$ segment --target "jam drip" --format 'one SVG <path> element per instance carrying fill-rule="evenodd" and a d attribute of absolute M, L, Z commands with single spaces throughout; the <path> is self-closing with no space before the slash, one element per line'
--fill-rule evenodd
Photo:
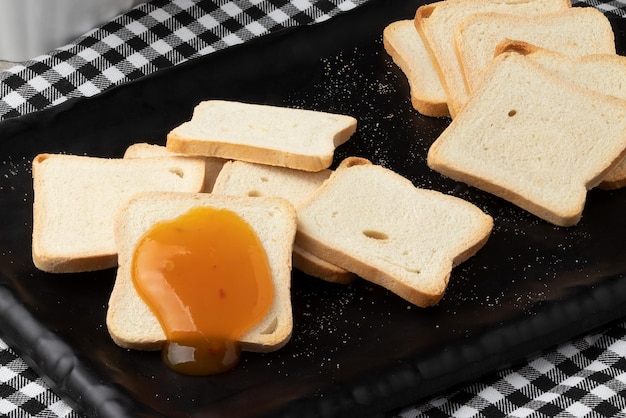
<path fill-rule="evenodd" d="M 132 267 L 132 277 L 135 288 L 157 317 L 165 333 L 167 341 L 163 348 L 163 359 L 168 366 L 182 374 L 201 375 L 221 373 L 234 367 L 240 359 L 240 348 L 237 342 L 243 334 L 265 317 L 273 301 L 273 284 L 267 256 L 261 242 L 249 224 L 232 211 L 199 206 L 173 220 L 157 223 L 142 237 L 135 250 Z"/>

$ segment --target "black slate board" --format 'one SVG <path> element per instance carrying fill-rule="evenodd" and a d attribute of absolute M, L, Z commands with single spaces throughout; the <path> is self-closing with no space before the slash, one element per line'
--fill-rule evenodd
<path fill-rule="evenodd" d="M 0 123 L 0 207 L 4 221 L 0 235 L 0 335 L 30 361 L 49 381 L 83 412 L 93 417 L 158 416 L 261 417 L 372 416 L 403 406 L 518 361 L 531 354 L 626 316 L 626 216 L 626 191 L 591 191 L 581 224 L 568 229 L 552 226 L 497 198 L 444 178 L 426 168 L 426 150 L 450 120 L 424 117 L 411 110 L 406 79 L 385 53 L 381 40 L 382 29 L 394 20 L 412 17 L 420 1 L 373 1 L 322 24 L 288 30 L 175 67 L 88 99 L 73 100 L 58 107 Z M 30 164 L 36 153 L 53 152 L 119 157 L 129 144 L 141 141 L 164 144 L 166 132 L 189 117 L 196 102 L 212 97 L 344 113 L 358 117 L 360 127 L 352 139 L 337 150 L 336 163 L 347 156 L 361 156 L 401 173 L 420 187 L 436 189 L 471 201 L 495 218 L 495 229 L 488 243 L 477 255 L 454 270 L 445 297 L 436 308 L 418 309 L 383 289 L 360 280 L 349 286 L 332 285 L 294 271 L 292 288 L 295 326 L 292 342 L 274 354 L 246 354 L 240 366 L 226 375 L 198 378 L 176 375 L 161 364 L 159 354 L 122 350 L 110 340 L 104 323 L 108 296 L 114 282 L 114 270 L 85 274 L 50 275 L 37 271 L 31 263 L 32 190 Z M 623 53 L 626 23 L 614 20 L 618 52 Z"/>

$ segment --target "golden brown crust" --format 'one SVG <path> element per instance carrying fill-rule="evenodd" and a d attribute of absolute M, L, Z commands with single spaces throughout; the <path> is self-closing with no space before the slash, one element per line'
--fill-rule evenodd
<path fill-rule="evenodd" d="M 507 52 L 513 52 L 522 55 L 528 55 L 538 51 L 540 48 L 534 45 L 527 42 L 518 40 L 505 39 L 495 46 L 494 57 Z"/>
<path fill-rule="evenodd" d="M 314 255 L 298 247 L 294 247 L 293 258 L 293 266 L 307 275 L 321 279 L 328 282 L 340 284 L 351 284 L 357 277 L 354 273 L 345 270 L 325 261 Z"/>
<path fill-rule="evenodd" d="M 383 32 L 383 44 L 385 49 L 399 68 L 403 71 L 409 82 L 411 103 L 414 109 L 424 115 L 434 117 L 445 117 L 450 116 L 444 91 L 442 97 L 434 97 L 425 91 L 419 83 L 422 71 L 426 71 L 425 66 L 431 66 L 433 71 L 439 75 L 432 60 L 431 55 L 427 50 L 429 57 L 428 61 L 419 64 L 423 67 L 415 68 L 406 60 L 411 57 L 407 57 L 401 53 L 394 47 L 394 43 L 389 38 L 394 36 L 393 32 L 397 29 L 393 26 L 404 22 L 394 22 L 386 27 Z M 423 48 L 427 49 L 426 44 Z"/>
<path fill-rule="evenodd" d="M 425 28 L 427 20 L 434 11 L 439 5 L 445 2 L 441 1 L 420 6 L 416 11 L 414 19 L 414 24 L 423 41 L 433 67 L 437 74 L 443 89 L 446 94 L 447 98 L 444 109 L 441 104 L 433 109 L 425 109 L 431 112 L 435 116 L 452 116 L 452 115 L 448 101 L 449 97 L 445 77 L 441 68 L 438 58 L 429 41 L 429 36 L 426 28 Z"/>

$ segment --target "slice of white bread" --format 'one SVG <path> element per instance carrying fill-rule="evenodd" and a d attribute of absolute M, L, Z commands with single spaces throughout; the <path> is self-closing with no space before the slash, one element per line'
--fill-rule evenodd
<path fill-rule="evenodd" d="M 626 146 L 626 101 L 581 88 L 548 71 L 530 59 L 516 53 L 505 53 L 496 57 L 485 73 L 483 81 L 473 94 L 463 110 L 433 144 L 428 152 L 428 166 L 445 175 L 496 195 L 513 203 L 547 221 L 560 226 L 570 226 L 578 223 L 582 215 L 588 189 L 597 185 L 624 157 Z"/>
<path fill-rule="evenodd" d="M 291 280 L 291 253 L 296 230 L 296 214 L 292 204 L 281 198 L 255 198 L 198 193 L 181 193 L 147 192 L 135 196 L 123 206 L 116 219 L 115 234 L 119 250 L 119 266 L 113 290 L 109 301 L 106 322 L 111 338 L 121 347 L 142 350 L 155 350 L 161 348 L 165 341 L 165 334 L 153 312 L 135 290 L 130 271 L 133 254 L 140 239 L 153 225 L 161 221 L 174 219 L 196 207 L 205 206 L 233 211 L 252 227 L 266 251 L 274 284 L 274 298 L 269 312 L 265 318 L 241 337 L 241 350 L 263 352 L 273 351 L 285 345 L 291 337 L 293 323 L 290 288 Z"/>
<path fill-rule="evenodd" d="M 626 57 L 614 54 L 593 54 L 574 59 L 559 53 L 532 45 L 524 42 L 507 40 L 498 45 L 496 49 L 496 55 L 505 52 L 517 52 L 532 59 L 546 69 L 553 72 L 563 79 L 574 83 L 582 87 L 590 89 L 626 100 Z M 617 189 L 626 186 L 626 160 L 624 160 L 606 175 L 598 187 L 604 189 Z"/>
<path fill-rule="evenodd" d="M 292 168 L 308 171 L 318 171 L 328 168 L 333 160 L 335 148 L 349 139 L 356 129 L 357 121 L 351 116 L 308 110 L 228 101 L 212 100 L 200 103 L 194 110 L 191 120 L 176 127 L 168 134 L 166 146 L 168 150 L 185 154 L 218 157 Z"/>
<path fill-rule="evenodd" d="M 456 50 L 468 91 L 471 94 L 486 67 L 493 58 L 498 44 L 507 39 L 522 41 L 541 47 L 552 50 L 573 58 L 591 54 L 615 54 L 615 41 L 613 31 L 608 18 L 597 9 L 575 7 L 561 12 L 532 17 L 497 14 L 493 13 L 472 15 L 464 19 L 456 28 L 454 38 Z"/>
<path fill-rule="evenodd" d="M 448 107 L 452 118 L 458 113 L 467 99 L 467 91 L 454 46 L 454 35 L 456 27 L 465 18 L 476 13 L 503 13 L 521 15 L 536 15 L 560 11 L 571 7 L 569 0 L 538 0 L 516 1 L 478 0 L 465 0 L 463 1 L 442 1 L 425 5 L 418 8 L 414 19 L 417 30 L 422 36 L 439 73 L 442 85 L 447 95 Z"/>
<path fill-rule="evenodd" d="M 414 109 L 426 116 L 440 117 L 449 116 L 446 94 L 442 86 L 437 72 L 422 38 L 416 29 L 413 20 L 401 20 L 389 24 L 383 31 L 383 44 L 386 51 L 391 57 L 395 63 L 405 75 L 409 83 L 411 102 Z"/>
<path fill-rule="evenodd" d="M 115 267 L 117 263 L 117 250 L 114 237 L 114 217 L 121 205 L 133 195 L 139 192 L 151 190 L 197 192 L 202 189 L 204 181 L 204 162 L 201 158 L 178 157 L 166 157 L 143 159 L 114 159 L 55 154 L 41 154 L 34 157 L 32 169 L 34 193 L 33 217 L 32 256 L 35 267 L 47 272 L 61 273 L 91 271 Z"/>
<path fill-rule="evenodd" d="M 123 158 L 145 158 L 165 156 L 184 156 L 184 154 L 176 153 L 167 150 L 165 146 L 164 146 L 142 142 L 131 144 L 125 151 Z M 203 189 L 204 192 L 210 193 L 212 190 L 216 179 L 224 164 L 227 160 L 219 158 L 207 157 L 192 157 L 195 158 L 204 158 L 205 164 L 205 183 Z"/>
<path fill-rule="evenodd" d="M 228 194 L 253 197 L 262 196 L 276 196 L 285 198 L 296 205 L 320 186 L 332 174 L 332 170 L 328 169 L 316 172 L 310 172 L 282 167 L 272 166 L 242 161 L 229 161 L 223 167 L 215 182 L 214 193 Z"/>
<path fill-rule="evenodd" d="M 493 219 L 471 203 L 461 199 L 435 191 L 416 188 L 409 180 L 390 170 L 360 158 L 352 157 L 343 161 L 325 184 L 297 207 L 298 219 L 297 244 L 324 259 L 355 273 L 364 279 L 385 287 L 413 304 L 423 307 L 434 305 L 441 299 L 447 286 L 452 267 L 474 255 L 489 238 L 493 225 Z"/>
<path fill-rule="evenodd" d="M 221 194 L 244 196 L 276 196 L 286 199 L 296 206 L 310 194 L 319 188 L 332 172 L 328 169 L 316 172 L 309 172 L 281 167 L 271 166 L 240 161 L 232 161 L 225 164 L 215 183 L 214 193 Z M 294 245 L 293 266 L 307 274 L 331 282 L 346 284 L 352 282 L 355 278 L 354 274 L 325 261 L 304 250 Z"/>

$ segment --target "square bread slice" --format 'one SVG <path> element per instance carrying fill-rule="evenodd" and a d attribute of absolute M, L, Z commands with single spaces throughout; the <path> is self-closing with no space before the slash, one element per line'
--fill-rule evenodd
<path fill-rule="evenodd" d="M 615 54 L 591 54 L 576 58 L 571 58 L 562 54 L 520 41 L 503 41 L 497 48 L 496 55 L 505 52 L 515 52 L 526 56 L 565 80 L 586 88 L 608 95 L 614 96 L 626 101 L 626 57 Z M 626 160 L 622 160 L 620 164 L 606 175 L 598 186 L 602 189 L 618 189 L 626 186 Z"/>
<path fill-rule="evenodd" d="M 131 144 L 125 151 L 123 158 L 144 158 L 170 156 L 182 156 L 191 157 L 187 155 L 172 152 L 167 150 L 165 146 L 142 142 Z M 222 167 L 227 160 L 219 158 L 207 157 L 195 157 L 191 156 L 193 158 L 203 158 L 205 162 L 205 183 L 203 189 L 204 192 L 209 193 L 211 192 L 215 181 Z"/>
<path fill-rule="evenodd" d="M 352 157 L 343 161 L 325 184 L 297 207 L 298 215 L 297 245 L 367 280 L 384 287 L 417 306 L 425 307 L 437 304 L 444 294 L 453 267 L 476 253 L 489 238 L 493 225 L 493 219 L 471 203 L 461 199 L 435 191 L 416 188 L 409 180 L 390 170 L 360 158 Z"/>
<path fill-rule="evenodd" d="M 582 215 L 588 189 L 596 186 L 626 156 L 626 101 L 579 87 L 564 80 L 528 58 L 516 53 L 505 53 L 498 56 L 487 69 L 482 83 L 476 90 L 463 110 L 433 144 L 428 152 L 428 166 L 444 175 L 491 193 L 511 202 L 547 221 L 560 226 L 570 226 L 578 223 Z"/>
<path fill-rule="evenodd" d="M 191 120 L 176 127 L 167 135 L 166 149 L 178 153 L 238 160 L 292 168 L 307 171 L 320 171 L 327 168 L 332 164 L 335 148 L 349 139 L 356 130 L 357 120 L 351 116 L 308 110 L 257 104 L 251 104 L 231 101 L 211 100 L 200 103 L 195 107 Z"/>
<path fill-rule="evenodd" d="M 393 22 L 383 29 L 383 44 L 386 51 L 391 57 L 395 63 L 405 75 L 409 83 L 411 102 L 414 109 L 426 116 L 440 117 L 449 116 L 446 94 L 439 80 L 439 76 L 421 36 L 416 30 L 413 20 L 408 19 Z"/>
<path fill-rule="evenodd" d="M 418 7 L 414 20 L 417 29 L 424 39 L 438 71 L 443 88 L 446 92 L 448 105 L 451 116 L 455 116 L 467 100 L 467 91 L 454 44 L 454 35 L 456 27 L 465 18 L 476 13 L 502 13 L 520 15 L 536 15 L 560 11 L 570 8 L 571 4 L 569 0 L 541 0 L 513 1 L 477 0 L 469 0 L 465 1 L 441 1 Z"/>
<path fill-rule="evenodd" d="M 201 191 L 204 183 L 205 166 L 202 158 L 168 157 L 137 159 L 114 159 L 58 154 L 40 154 L 34 158 L 32 168 L 34 193 L 33 214 L 32 256 L 35 267 L 47 272 L 66 273 L 100 270 L 117 266 L 117 249 L 114 236 L 114 217 L 121 206 L 136 193 L 149 190 L 196 192 Z"/>
<path fill-rule="evenodd" d="M 506 15 L 493 13 L 472 15 L 466 18 L 456 27 L 454 38 L 455 46 L 469 94 L 477 85 L 483 72 L 493 58 L 498 44 L 507 39 L 527 42 L 537 46 L 552 50 L 573 58 L 591 54 L 615 54 L 615 40 L 611 25 L 607 17 L 595 8 L 583 8 L 575 7 L 561 12 L 535 16 Z"/>
<path fill-rule="evenodd" d="M 213 193 L 220 194 L 255 197 L 262 196 L 274 196 L 284 198 L 296 206 L 310 194 L 319 188 L 332 173 L 329 169 L 316 172 L 309 172 L 281 167 L 271 166 L 240 161 L 232 161 L 225 164 L 215 183 Z M 300 270 L 309 275 L 331 282 L 345 284 L 350 283 L 356 278 L 354 274 L 325 261 L 296 245 L 294 246 L 293 265 Z"/>
<path fill-rule="evenodd" d="M 119 267 L 109 303 L 106 322 L 111 337 L 120 347 L 142 350 L 158 350 L 165 342 L 165 334 L 155 315 L 139 295 L 133 285 L 130 270 L 135 248 L 140 239 L 155 223 L 176 218 L 197 207 L 204 206 L 233 211 L 250 225 L 263 245 L 267 255 L 274 284 L 274 298 L 267 316 L 258 324 L 243 335 L 240 341 L 242 350 L 261 352 L 273 351 L 282 347 L 290 340 L 293 326 L 290 286 L 291 282 L 291 257 L 296 228 L 296 216 L 294 207 L 284 199 L 268 197 L 255 198 L 201 193 L 147 192 L 136 195 L 121 208 L 115 223 L 115 235 L 119 249 Z"/>

